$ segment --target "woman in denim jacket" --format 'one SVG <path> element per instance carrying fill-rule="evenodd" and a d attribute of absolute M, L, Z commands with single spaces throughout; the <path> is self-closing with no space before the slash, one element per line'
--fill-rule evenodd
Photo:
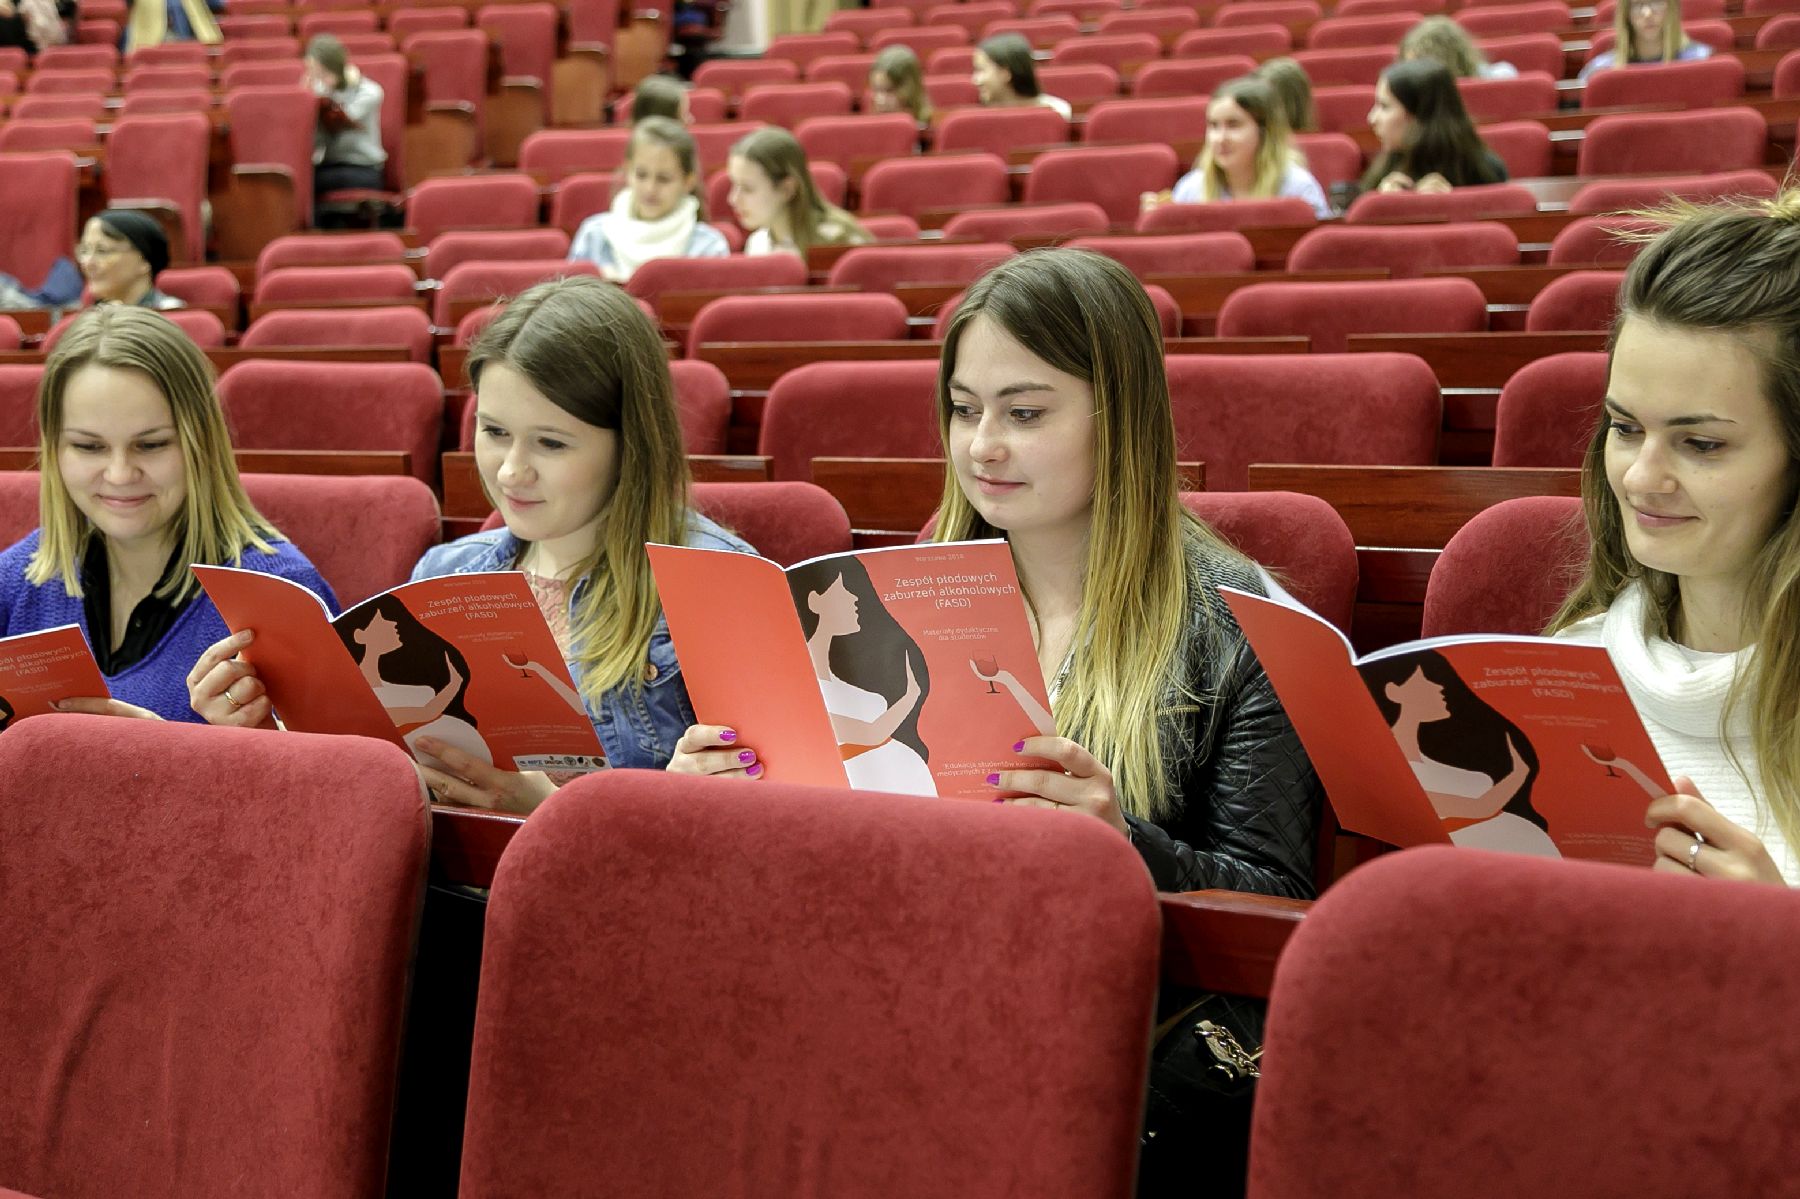
<path fill-rule="evenodd" d="M 598 280 L 578 277 L 540 284 L 510 302 L 473 345 L 467 368 L 477 396 L 476 460 L 483 484 L 507 525 L 431 549 L 413 570 L 413 580 L 467 572 L 520 570 L 525 574 L 560 647 L 611 767 L 661 768 L 693 717 L 644 550 L 647 541 L 750 553 L 748 544 L 690 508 L 688 473 L 666 360 L 657 329 L 621 289 Z M 432 738 L 417 745 L 445 768 L 420 767 L 436 799 L 528 813 L 553 791 L 560 780 L 544 773 L 499 770 Z M 190 702 L 210 723 L 255 726 L 269 721 L 269 706 L 251 667 L 233 656 L 250 640 L 247 632 L 214 645 L 190 678 Z"/>

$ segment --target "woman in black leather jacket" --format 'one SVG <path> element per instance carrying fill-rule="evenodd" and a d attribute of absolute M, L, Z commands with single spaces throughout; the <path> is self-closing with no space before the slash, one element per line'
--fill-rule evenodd
<path fill-rule="evenodd" d="M 1313 849 L 1320 794 L 1315 775 L 1265 676 L 1217 591 L 1220 583 L 1263 594 L 1263 573 L 1179 505 L 1172 417 L 1158 321 L 1142 286 L 1117 262 L 1089 253 L 1057 249 L 1024 254 L 994 269 L 970 289 L 949 326 L 939 372 L 940 423 L 950 465 L 935 535 L 941 541 L 1005 536 L 1012 548 L 1054 713 L 1044 711 L 1002 671 L 993 680 L 1011 690 L 1021 705 L 1020 744 L 994 747 L 1052 760 L 1059 769 L 1004 771 L 987 780 L 1011 803 L 1081 811 L 1108 822 L 1137 845 L 1160 890 L 1229 889 L 1306 898 L 1313 893 Z M 679 742 L 670 770 L 740 775 L 746 772 L 725 728 L 694 726 Z"/>

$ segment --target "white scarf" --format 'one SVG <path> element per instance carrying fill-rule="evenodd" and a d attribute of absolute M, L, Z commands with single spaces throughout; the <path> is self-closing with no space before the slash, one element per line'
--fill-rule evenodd
<path fill-rule="evenodd" d="M 1717 738 L 1721 735 L 1720 716 L 1728 693 L 1740 666 L 1748 667 L 1751 648 L 1730 654 L 1705 655 L 1696 661 L 1667 639 L 1644 636 L 1647 594 L 1643 586 L 1634 584 L 1621 591 L 1604 615 L 1600 636 L 1639 709 L 1670 729 L 1689 737 Z M 1734 713 L 1729 735 L 1733 742 L 1749 739 L 1748 717 L 1741 708 Z"/>
<path fill-rule="evenodd" d="M 692 195 L 683 197 L 670 213 L 655 221 L 641 221 L 632 215 L 632 196 L 629 187 L 615 196 L 610 210 L 601 216 L 601 228 L 611 249 L 614 276 L 622 280 L 630 277 L 643 263 L 656 258 L 685 256 L 698 222 L 698 202 Z"/>

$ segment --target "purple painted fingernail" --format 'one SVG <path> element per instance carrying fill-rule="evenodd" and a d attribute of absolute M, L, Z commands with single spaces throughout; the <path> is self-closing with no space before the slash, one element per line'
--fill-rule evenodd
<path fill-rule="evenodd" d="M 1024 742 L 1022 738 L 1012 746 L 1013 752 L 1023 752 L 1024 748 Z"/>
<path fill-rule="evenodd" d="M 739 752 L 737 756 L 739 761 L 745 763 L 749 763 L 754 761 L 756 756 L 753 750 L 747 749 Z"/>
<path fill-rule="evenodd" d="M 991 786 L 998 786 L 1000 781 L 998 773 L 991 773 L 985 776 L 986 783 Z"/>
<path fill-rule="evenodd" d="M 735 730 L 725 729 L 719 733 L 720 740 L 727 743 L 735 742 L 738 735 Z"/>
<path fill-rule="evenodd" d="M 759 763 L 749 767 L 745 772 L 750 777 L 759 777 L 763 771 L 763 765 Z"/>
<path fill-rule="evenodd" d="M 992 802 L 996 804 L 1000 804 L 1005 802 L 1003 797 L 995 796 Z"/>

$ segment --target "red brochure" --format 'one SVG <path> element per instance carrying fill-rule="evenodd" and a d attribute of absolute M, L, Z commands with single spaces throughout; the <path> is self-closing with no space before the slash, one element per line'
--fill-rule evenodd
<path fill-rule="evenodd" d="M 80 627 L 72 624 L 47 630 L 0 639 L 0 731 L 25 717 L 55 711 L 54 703 L 69 698 L 106 698 L 111 694 Z"/>

